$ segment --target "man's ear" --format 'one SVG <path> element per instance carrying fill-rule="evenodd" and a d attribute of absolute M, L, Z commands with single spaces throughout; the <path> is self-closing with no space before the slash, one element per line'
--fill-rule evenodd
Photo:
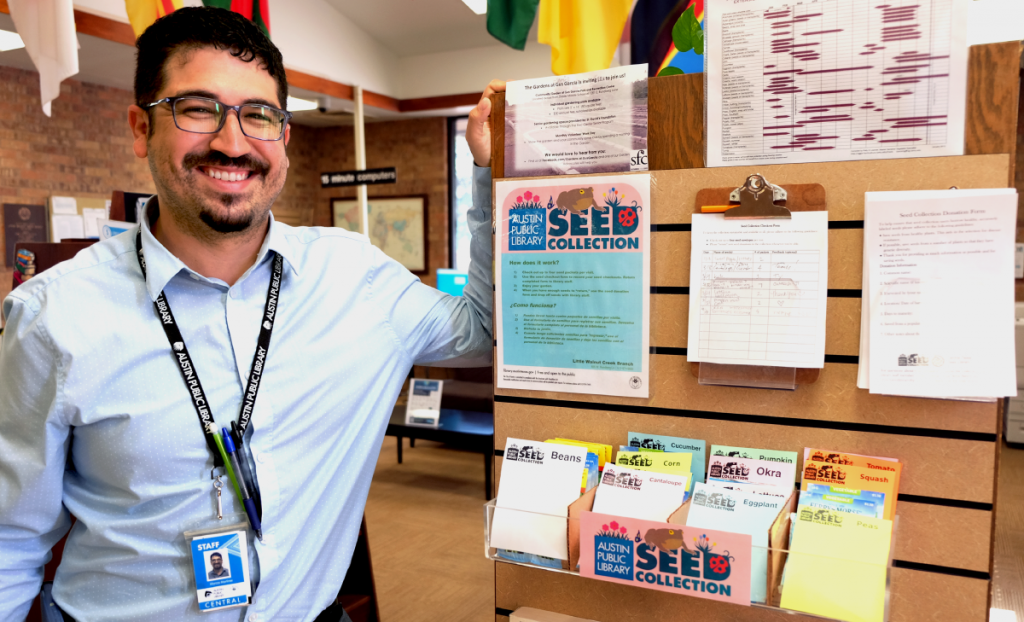
<path fill-rule="evenodd" d="M 148 154 L 148 139 L 150 131 L 150 118 L 148 113 L 140 107 L 134 104 L 128 107 L 128 123 L 131 129 L 133 136 L 133 151 L 138 158 L 146 158 Z"/>
<path fill-rule="evenodd" d="M 287 146 L 290 140 L 290 131 L 291 127 L 289 122 L 286 126 L 284 137 L 284 142 L 285 146 Z"/>

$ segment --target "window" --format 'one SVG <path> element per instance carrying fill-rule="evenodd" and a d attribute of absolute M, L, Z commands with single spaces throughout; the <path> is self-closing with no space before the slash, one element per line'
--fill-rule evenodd
<path fill-rule="evenodd" d="M 472 205 L 473 173 L 474 166 L 473 157 L 465 139 L 465 134 L 468 121 L 468 117 L 454 117 L 449 119 L 449 145 L 450 229 L 450 246 L 451 268 L 466 273 L 470 262 L 470 242 L 471 236 L 467 219 L 468 211 Z"/>

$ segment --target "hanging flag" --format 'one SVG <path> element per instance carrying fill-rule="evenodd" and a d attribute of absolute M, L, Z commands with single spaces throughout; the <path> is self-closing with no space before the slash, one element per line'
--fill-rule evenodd
<path fill-rule="evenodd" d="M 680 14 L 685 6 L 687 0 L 637 0 L 631 15 L 630 26 L 630 63 L 635 64 L 649 63 L 651 50 L 662 24 L 678 5 L 682 4 L 684 7 L 679 9 Z"/>
<path fill-rule="evenodd" d="M 513 48 L 519 50 L 524 50 L 529 30 L 532 26 L 537 12 L 539 0 L 487 0 L 487 30 L 494 37 Z"/>
<path fill-rule="evenodd" d="M 226 9 L 239 14 L 255 23 L 264 33 L 270 39 L 270 21 L 268 0 L 202 0 L 204 6 Z"/>
<path fill-rule="evenodd" d="M 552 49 L 552 71 L 557 75 L 587 72 L 608 68 L 624 31 L 632 0 L 540 0 L 538 41 L 550 45 Z"/>
<path fill-rule="evenodd" d="M 61 81 L 78 73 L 78 41 L 76 36 L 72 0 L 8 0 L 7 4 L 17 32 L 23 40 L 26 50 L 39 73 L 40 81 L 40 97 L 44 114 L 51 117 L 51 102 L 59 96 Z"/>
<path fill-rule="evenodd" d="M 174 11 L 183 7 L 183 0 L 125 0 L 128 17 L 136 37 L 137 38 L 153 23 L 158 19 Z"/>
<path fill-rule="evenodd" d="M 682 73 L 702 73 L 704 64 L 703 40 L 704 0 L 682 0 L 666 19 L 656 38 L 651 50 L 649 60 L 649 76 L 670 75 Z"/>

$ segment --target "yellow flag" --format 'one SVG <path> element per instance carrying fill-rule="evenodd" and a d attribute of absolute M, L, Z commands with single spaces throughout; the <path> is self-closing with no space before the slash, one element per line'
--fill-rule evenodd
<path fill-rule="evenodd" d="M 148 27 L 158 19 L 174 11 L 183 7 L 183 0 L 126 0 L 126 7 L 128 16 L 136 37 L 140 36 Z"/>
<path fill-rule="evenodd" d="M 622 35 L 633 0 L 540 0 L 538 42 L 550 45 L 552 49 L 552 71 L 557 75 L 579 73 L 609 68 L 613 55 Z"/>

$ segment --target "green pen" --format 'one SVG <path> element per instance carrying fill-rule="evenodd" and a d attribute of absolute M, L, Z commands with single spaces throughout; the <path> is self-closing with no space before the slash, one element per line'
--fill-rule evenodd
<path fill-rule="evenodd" d="M 220 434 L 214 433 L 213 435 L 216 445 L 221 457 L 228 475 L 235 488 L 236 494 L 239 500 L 243 499 L 236 477 L 226 450 L 223 443 L 223 440 Z"/>

